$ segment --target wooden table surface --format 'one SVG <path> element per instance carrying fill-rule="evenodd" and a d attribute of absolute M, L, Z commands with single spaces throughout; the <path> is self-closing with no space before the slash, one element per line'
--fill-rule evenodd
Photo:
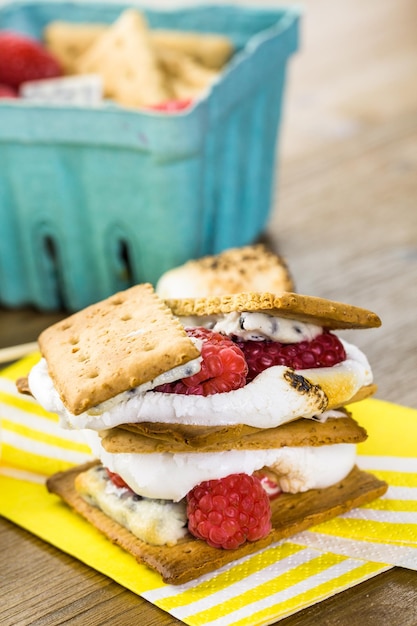
<path fill-rule="evenodd" d="M 281 157 L 276 203 L 266 237 L 271 246 L 287 258 L 299 291 L 353 303 L 373 309 L 382 317 L 383 328 L 370 331 L 355 331 L 353 339 L 369 355 L 379 387 L 378 398 L 417 408 L 417 334 L 416 330 L 417 290 L 417 3 L 413 0 L 304 0 L 301 52 L 291 61 L 280 151 Z M 5 520 L 0 520 L 0 624 L 5 625 L 94 625 L 169 624 L 180 622 L 113 582 Z M 311 625 L 372 625 L 409 626 L 417 624 L 417 572 L 396 568 L 279 622 L 282 626 Z M 11 311 L 0 308 L 0 347 L 34 340 L 42 329 L 60 317 L 62 313 L 44 315 L 29 309 Z"/>

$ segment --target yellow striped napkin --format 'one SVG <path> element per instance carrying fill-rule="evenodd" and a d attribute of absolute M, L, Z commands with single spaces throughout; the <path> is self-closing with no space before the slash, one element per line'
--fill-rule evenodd
<path fill-rule="evenodd" d="M 358 446 L 358 465 L 363 469 L 371 472 L 388 483 L 389 489 L 383 497 L 365 506 L 353 510 L 333 520 L 316 526 L 308 531 L 297 534 L 296 539 L 308 546 L 323 549 L 336 549 L 338 553 L 417 570 L 417 413 L 414 409 L 402 407 L 373 399 L 364 401 L 351 407 L 357 420 L 366 427 L 369 435 L 368 440 Z"/>
<path fill-rule="evenodd" d="M 92 458 L 90 449 L 84 440 L 82 433 L 61 428 L 57 416 L 46 411 L 30 396 L 19 394 L 16 389 L 16 379 L 25 376 L 39 359 L 38 353 L 29 356 L 2 371 L 0 379 L 0 405 L 1 459 L 3 464 L 47 476 L 58 471 L 63 471 L 74 465 L 83 463 Z"/>
<path fill-rule="evenodd" d="M 277 621 L 387 570 L 390 566 L 368 562 L 306 547 L 287 541 L 278 543 L 254 555 L 240 560 L 198 580 L 178 586 L 164 584 L 158 574 L 137 563 L 132 556 L 110 542 L 85 520 L 61 505 L 58 498 L 47 493 L 43 485 L 0 475 L 0 513 L 15 523 L 109 577 L 190 626 L 259 626 Z"/>
<path fill-rule="evenodd" d="M 89 524 L 60 503 L 58 498 L 47 493 L 43 483 L 45 476 L 90 458 L 90 452 L 79 433 L 60 429 L 57 418 L 45 412 L 30 398 L 16 393 L 14 380 L 25 374 L 39 357 L 31 355 L 2 372 L 0 376 L 0 420 L 2 440 L 2 460 L 0 466 L 0 514 L 108 576 L 191 626 L 254 626 L 274 622 L 378 574 L 395 565 L 417 568 L 417 528 L 413 518 L 417 504 L 417 471 L 413 448 L 417 430 L 417 411 L 375 400 L 367 400 L 351 407 L 355 418 L 368 429 L 370 437 L 359 449 L 359 465 L 372 470 L 391 484 L 387 495 L 376 502 L 297 535 L 289 541 L 283 541 L 192 582 L 178 587 L 164 584 L 157 574 L 136 563 L 133 558 L 109 542 Z"/>

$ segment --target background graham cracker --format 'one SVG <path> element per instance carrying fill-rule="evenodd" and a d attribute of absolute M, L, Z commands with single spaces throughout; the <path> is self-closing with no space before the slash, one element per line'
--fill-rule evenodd
<path fill-rule="evenodd" d="M 211 255 L 188 261 L 182 265 L 167 271 L 160 278 L 156 286 L 156 292 L 164 298 L 173 298 L 219 296 L 226 294 L 234 294 L 251 291 L 256 292 L 268 291 L 277 294 L 287 291 L 295 291 L 294 282 L 287 265 L 283 258 L 275 254 L 261 243 L 237 248 L 231 248 L 215 255 Z"/>

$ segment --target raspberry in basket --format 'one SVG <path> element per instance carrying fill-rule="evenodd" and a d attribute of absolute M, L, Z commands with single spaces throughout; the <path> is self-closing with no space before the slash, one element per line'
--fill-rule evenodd
<path fill-rule="evenodd" d="M 23 82 L 57 77 L 62 74 L 60 66 L 56 59 L 37 41 L 24 35 L 10 31 L 2 31 L 0 34 L 0 82 L 17 90 Z"/>
<path fill-rule="evenodd" d="M 0 98 L 16 98 L 19 96 L 18 95 L 15 89 L 8 85 L 0 83 Z"/>

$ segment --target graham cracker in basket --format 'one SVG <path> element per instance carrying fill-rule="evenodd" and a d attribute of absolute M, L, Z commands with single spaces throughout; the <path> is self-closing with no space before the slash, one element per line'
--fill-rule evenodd
<path fill-rule="evenodd" d="M 168 49 L 185 54 L 199 64 L 213 70 L 220 70 L 231 57 L 234 52 L 234 46 L 230 38 L 224 35 L 213 33 L 208 33 L 189 31 L 179 31 L 164 29 L 155 29 L 151 32 L 153 41 L 158 48 L 163 48 Z"/>
<path fill-rule="evenodd" d="M 217 77 L 219 73 L 204 66 L 194 61 L 191 57 L 184 53 L 172 49 L 168 47 L 160 46 L 157 50 L 157 55 L 162 67 L 172 81 L 172 78 L 181 79 L 193 86 L 201 90 L 207 86 Z"/>
<path fill-rule="evenodd" d="M 258 551 L 279 540 L 287 538 L 316 524 L 322 523 L 355 507 L 363 505 L 383 495 L 387 489 L 387 485 L 372 475 L 362 471 L 355 467 L 347 477 L 333 486 L 323 489 L 312 490 L 298 494 L 282 494 L 276 499 L 271 501 L 272 517 L 272 531 L 264 538 L 255 542 L 247 542 L 235 550 L 223 550 L 210 547 L 204 542 L 189 535 L 175 546 L 153 546 L 138 539 L 123 527 L 96 508 L 86 503 L 74 489 L 74 480 L 78 474 L 93 465 L 87 464 L 55 475 L 48 479 L 47 484 L 48 490 L 61 498 L 75 511 L 91 523 L 113 543 L 117 544 L 135 557 L 138 562 L 147 566 L 160 574 L 165 583 L 177 585 L 190 581 L 204 574 L 210 573 L 231 562 Z"/>
<path fill-rule="evenodd" d="M 273 316 L 289 318 L 297 321 L 315 324 L 330 329 L 346 329 L 379 327 L 381 323 L 380 319 L 375 313 L 363 308 L 318 297 L 289 292 L 278 295 L 271 293 L 248 292 L 237 294 L 196 298 L 166 299 L 166 303 L 170 307 L 174 314 L 180 317 L 193 316 L 206 316 L 236 312 L 263 312 Z"/>
<path fill-rule="evenodd" d="M 99 74 L 103 80 L 105 95 L 126 106 L 147 106 L 160 103 L 169 100 L 171 96 L 164 73 L 161 69 L 145 18 L 140 12 L 133 9 L 126 9 L 110 27 L 103 32 L 85 52 L 78 58 L 75 69 L 78 74 Z"/>
<path fill-rule="evenodd" d="M 216 74 L 231 57 L 234 51 L 234 47 L 230 39 L 226 36 L 213 33 L 206 33 L 160 29 L 153 29 L 148 32 L 154 47 L 158 52 L 165 53 L 172 50 L 175 59 L 181 57 L 193 62 L 193 70 L 198 66 L 208 70 L 207 77 L 213 76 L 213 70 Z M 67 74 L 76 73 L 79 57 L 95 44 L 101 35 L 111 28 L 111 25 L 103 23 L 79 23 L 60 20 L 54 20 L 46 25 L 43 31 L 43 39 L 46 47 L 56 57 Z"/>
<path fill-rule="evenodd" d="M 43 39 L 47 48 L 58 60 L 64 71 L 68 74 L 76 73 L 79 59 L 97 40 L 109 27 L 103 23 L 74 23 L 57 20 L 46 25 L 43 32 Z"/>
<path fill-rule="evenodd" d="M 49 373 L 64 404 L 69 411 L 77 415 L 122 392 L 140 385 L 171 369 L 199 356 L 199 352 L 178 321 L 154 291 L 150 284 L 141 284 L 114 295 L 105 300 L 90 306 L 57 323 L 43 331 L 38 340 L 41 353 L 47 361 Z"/>
<path fill-rule="evenodd" d="M 152 437 L 156 425 L 149 425 L 149 430 L 145 429 L 143 424 L 133 424 L 100 432 L 101 442 L 106 451 L 112 453 L 141 453 L 145 454 L 166 452 L 175 453 L 201 452 L 208 453 L 235 450 L 260 450 L 299 446 L 318 446 L 342 443 L 359 443 L 367 439 L 367 432 L 352 417 L 330 418 L 322 423 L 302 418 L 275 428 L 265 429 L 242 427 L 239 435 L 236 428 L 197 427 L 180 425 L 164 425 L 164 439 Z"/>

